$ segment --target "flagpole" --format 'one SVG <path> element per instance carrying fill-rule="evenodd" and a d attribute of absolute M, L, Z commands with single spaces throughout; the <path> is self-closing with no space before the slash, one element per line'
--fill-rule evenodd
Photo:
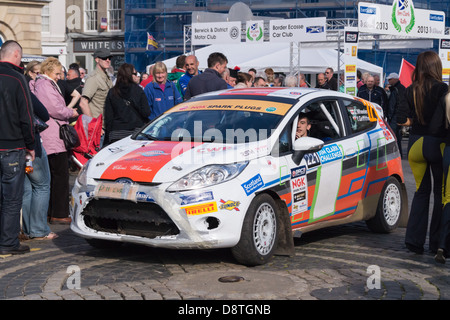
<path fill-rule="evenodd" d="M 400 75 L 402 70 L 404 61 L 405 60 L 402 56 L 401 64 L 400 67 L 398 75 L 399 74 Z"/>
<path fill-rule="evenodd" d="M 163 46 L 164 44 L 163 51 L 163 60 L 166 60 L 166 1 L 164 1 L 163 4 L 163 11 L 164 19 L 163 17 L 164 25 L 164 35 Z"/>

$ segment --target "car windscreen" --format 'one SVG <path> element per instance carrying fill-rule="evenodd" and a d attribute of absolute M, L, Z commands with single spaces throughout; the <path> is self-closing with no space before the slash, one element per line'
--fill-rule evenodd
<path fill-rule="evenodd" d="M 195 110 L 191 111 L 175 112 L 164 114 L 155 120 L 134 137 L 139 140 L 180 141 L 214 142 L 223 143 L 240 143 L 258 141 L 269 138 L 271 134 L 283 117 L 280 115 L 262 112 L 236 111 L 212 110 Z"/>

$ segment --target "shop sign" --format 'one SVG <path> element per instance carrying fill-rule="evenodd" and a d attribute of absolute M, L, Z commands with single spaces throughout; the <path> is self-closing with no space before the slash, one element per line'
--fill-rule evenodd
<path fill-rule="evenodd" d="M 104 48 L 108 49 L 112 52 L 124 52 L 125 46 L 123 40 L 89 40 L 80 40 L 73 42 L 74 47 L 73 52 L 94 52 L 95 50 Z"/>

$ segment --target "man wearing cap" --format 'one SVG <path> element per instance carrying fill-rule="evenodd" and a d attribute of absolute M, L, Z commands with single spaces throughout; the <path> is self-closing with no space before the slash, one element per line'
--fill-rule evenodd
<path fill-rule="evenodd" d="M 236 84 L 238 71 L 234 69 L 228 68 L 224 73 L 224 79 L 227 83 L 228 84 L 228 88 L 234 88 Z"/>
<path fill-rule="evenodd" d="M 406 103 L 406 89 L 401 83 L 399 79 L 399 75 L 396 73 L 390 73 L 387 77 L 389 84 L 389 89 L 390 93 L 387 105 L 386 112 L 385 116 L 389 125 L 390 125 L 396 136 L 401 156 L 402 156 L 402 152 L 401 141 L 402 137 L 401 132 L 401 126 L 397 125 L 397 111 L 400 106 Z"/>
<path fill-rule="evenodd" d="M 80 102 L 80 106 L 83 112 L 83 113 L 96 118 L 103 113 L 104 105 L 108 91 L 114 86 L 106 70 L 111 66 L 111 61 L 112 55 L 108 49 L 103 48 L 95 51 L 93 55 L 96 62 L 96 67 L 89 77 L 86 81 L 83 90 Z"/>

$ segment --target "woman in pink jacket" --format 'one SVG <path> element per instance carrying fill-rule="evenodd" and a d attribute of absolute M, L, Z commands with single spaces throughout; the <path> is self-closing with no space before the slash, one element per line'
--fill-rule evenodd
<path fill-rule="evenodd" d="M 47 109 L 50 117 L 47 123 L 49 127 L 41 133 L 42 143 L 48 155 L 51 177 L 51 191 L 49 209 L 48 214 L 50 223 L 57 224 L 65 224 L 70 223 L 69 212 L 69 181 L 68 152 L 65 148 L 64 143 L 59 136 L 59 124 L 63 124 L 68 123 L 69 118 L 78 116 L 77 110 L 65 106 L 65 101 L 57 84 L 62 74 L 62 65 L 57 58 L 50 57 L 41 64 L 41 73 L 34 81 L 30 81 L 30 89 L 37 97 Z"/>

